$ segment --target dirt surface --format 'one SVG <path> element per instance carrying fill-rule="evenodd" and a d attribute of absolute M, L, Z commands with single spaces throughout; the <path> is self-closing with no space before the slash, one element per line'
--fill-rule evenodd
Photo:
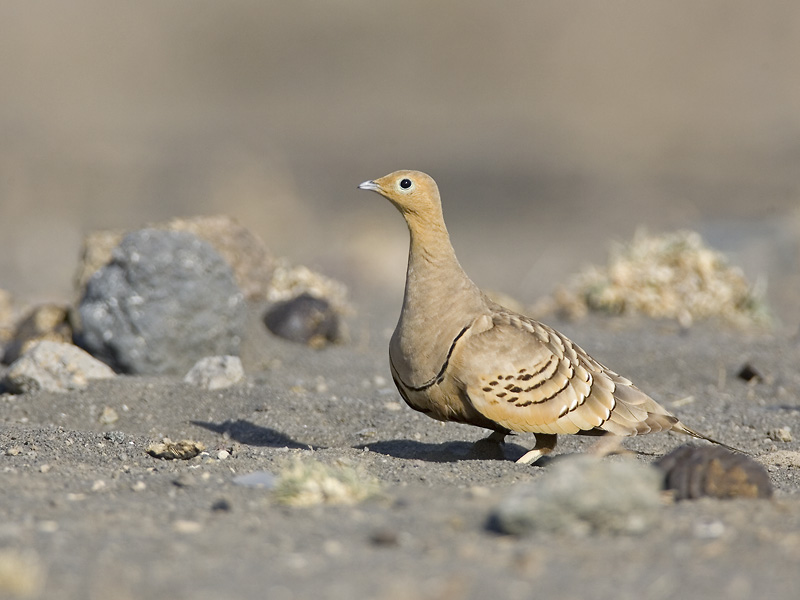
<path fill-rule="evenodd" d="M 263 239 L 272 252 L 345 281 L 355 295 L 351 343 L 317 351 L 275 340 L 255 319 L 244 349 L 246 384 L 213 393 L 172 378 L 117 377 L 81 392 L 0 397 L 0 594 L 53 599 L 404 599 L 519 598 L 709 599 L 795 598 L 800 587 L 800 345 L 799 111 L 800 9 L 796 3 L 741 0 L 577 3 L 485 3 L 375 2 L 142 1 L 111 10 L 100 0 L 0 3 L 0 73 L 5 87 L 0 109 L 0 286 L 26 302 L 69 301 L 82 237 L 93 229 L 131 229 L 180 216 L 227 213 Z M 554 464 L 519 466 L 512 461 L 533 445 L 532 436 L 509 437 L 502 457 L 474 444 L 485 432 L 454 424 L 440 424 L 406 408 L 390 382 L 386 347 L 399 310 L 408 239 L 401 219 L 382 198 L 356 190 L 357 183 L 401 168 L 425 169 L 439 181 L 448 225 L 461 263 L 478 284 L 531 304 L 588 263 L 603 264 L 610 240 L 629 240 L 640 225 L 654 232 L 693 229 L 763 287 L 779 319 L 774 333 L 751 337 L 708 325 L 682 332 L 671 324 L 596 319 L 574 324 L 552 322 L 599 359 L 674 410 L 687 425 L 749 452 L 767 466 L 777 493 L 772 501 L 693 501 L 664 506 L 658 528 L 641 537 L 536 535 L 519 540 L 486 529 L 489 513 L 514 485 L 545 477 Z M 262 470 L 277 473 L 293 456 L 355 466 L 382 483 L 381 496 L 354 506 L 284 507 L 265 490 L 234 485 L 234 476 Z M 162 461 L 145 454 L 148 445 L 166 438 L 202 441 L 207 453 L 188 461 Z M 626 441 L 638 460 L 650 462 L 687 440 L 671 433 Z M 567 436 L 558 441 L 561 454 L 587 451 L 595 440 Z M 765 378 L 747 385 L 735 375 L 747 362 Z M 772 431 L 789 427 L 795 440 L 782 443 Z"/>
<path fill-rule="evenodd" d="M 545 476 L 553 461 L 526 467 L 512 462 L 534 443 L 531 435 L 509 438 L 501 456 L 473 443 L 485 434 L 477 428 L 436 422 L 403 406 L 388 377 L 386 347 L 393 320 L 390 310 L 376 306 L 351 322 L 353 342 L 318 351 L 278 340 L 257 327 L 258 310 L 244 352 L 247 382 L 224 391 L 201 391 L 175 378 L 122 377 L 95 383 L 83 392 L 0 397 L 0 461 L 2 467 L 0 547 L 26 559 L 21 570 L 42 583 L 33 598 L 529 598 L 533 596 L 613 598 L 794 598 L 800 546 L 800 443 L 772 441 L 769 431 L 784 427 L 800 433 L 800 344 L 782 336 L 749 337 L 704 326 L 685 332 L 665 323 L 595 319 L 579 325 L 556 323 L 563 331 L 670 407 L 689 425 L 744 450 L 768 467 L 776 492 L 773 501 L 686 501 L 664 507 L 657 528 L 640 537 L 597 535 L 581 538 L 552 534 L 518 538 L 499 535 L 486 527 L 491 510 L 513 486 Z M 267 490 L 234 485 L 234 476 L 262 470 L 277 473 L 294 456 L 356 467 L 381 482 L 380 496 L 354 506 L 289 507 L 278 504 Z M 164 461 L 146 455 L 147 445 L 164 437 L 202 441 L 207 453 L 187 461 Z M 687 440 L 676 434 L 657 434 L 625 441 L 639 460 L 649 462 Z M 562 435 L 558 455 L 587 451 L 594 439 Z M 747 384 L 735 375 L 746 362 L 761 372 L 765 381 Z M 113 408 L 120 418 L 108 426 L 98 421 L 105 406 Z"/>

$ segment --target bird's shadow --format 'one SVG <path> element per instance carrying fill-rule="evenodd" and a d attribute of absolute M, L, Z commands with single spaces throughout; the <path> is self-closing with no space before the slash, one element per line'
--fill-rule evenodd
<path fill-rule="evenodd" d="M 467 460 L 482 460 L 515 461 L 527 452 L 527 448 L 513 443 L 500 444 L 494 441 L 483 439 L 476 442 L 458 441 L 439 443 L 427 443 L 405 439 L 393 439 L 355 445 L 355 449 L 368 449 L 373 452 L 405 460 L 420 460 L 428 462 L 443 463 Z M 193 420 L 192 424 L 221 435 L 226 435 L 231 439 L 244 445 L 279 448 L 309 449 L 312 445 L 294 439 L 284 433 L 271 428 L 258 425 L 242 419 L 225 421 L 218 423 Z M 537 461 L 536 466 L 542 466 L 550 462 L 550 457 L 544 456 Z M 315 449 L 324 449 L 323 446 L 313 445 Z"/>
<path fill-rule="evenodd" d="M 206 429 L 221 435 L 227 435 L 233 440 L 245 445 L 296 449 L 308 449 L 312 445 L 297 441 L 285 434 L 272 428 L 257 425 L 245 420 L 239 419 L 237 420 L 229 420 L 219 423 L 196 421 L 191 421 L 192 424 Z M 323 447 L 314 446 L 315 450 Z"/>
<path fill-rule="evenodd" d="M 401 459 L 413 459 L 440 463 L 475 460 L 516 461 L 529 450 L 521 445 L 510 443 L 504 443 L 483 439 L 476 442 L 460 441 L 455 441 L 440 443 L 427 443 L 405 439 L 395 439 L 361 444 L 353 447 L 359 449 L 368 448 L 370 451 Z M 537 467 L 549 463 L 549 457 L 542 457 L 536 463 Z"/>

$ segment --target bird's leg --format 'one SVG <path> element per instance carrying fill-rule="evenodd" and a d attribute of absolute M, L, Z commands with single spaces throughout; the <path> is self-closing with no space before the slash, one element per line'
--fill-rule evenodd
<path fill-rule="evenodd" d="M 510 433 L 506 430 L 494 430 L 490 435 L 480 441 L 489 442 L 501 444 L 505 442 L 505 437 Z"/>
<path fill-rule="evenodd" d="M 535 447 L 516 461 L 519 464 L 531 464 L 535 462 L 543 456 L 552 452 L 556 445 L 557 441 L 557 434 L 546 434 L 538 433 L 535 434 L 536 442 Z"/>
<path fill-rule="evenodd" d="M 470 454 L 477 458 L 487 458 L 499 460 L 505 459 L 503 447 L 504 447 L 504 439 L 509 432 L 506 430 L 494 430 L 490 435 L 475 442 Z"/>

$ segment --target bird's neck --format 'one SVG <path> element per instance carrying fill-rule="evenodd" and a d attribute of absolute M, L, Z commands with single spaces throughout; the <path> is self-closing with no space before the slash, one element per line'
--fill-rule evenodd
<path fill-rule="evenodd" d="M 478 316 L 486 311 L 486 304 L 480 291 L 464 272 L 457 259 L 444 224 L 426 222 L 423 227 L 417 227 L 412 219 L 408 219 L 411 237 L 404 300 L 400 317 L 391 346 L 392 360 L 406 382 L 417 385 L 435 374 L 430 367 L 437 369 L 445 359 L 444 353 L 449 349 L 453 339 Z"/>
<path fill-rule="evenodd" d="M 428 223 L 423 227 L 416 226 L 413 220 L 409 219 L 410 242 L 404 305 L 410 300 L 427 298 L 432 295 L 439 296 L 443 294 L 463 294 L 465 290 L 477 289 L 463 270 L 456 256 L 443 221 Z"/>

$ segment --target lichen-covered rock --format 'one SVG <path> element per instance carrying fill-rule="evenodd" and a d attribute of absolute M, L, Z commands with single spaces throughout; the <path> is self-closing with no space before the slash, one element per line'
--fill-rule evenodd
<path fill-rule="evenodd" d="M 619 315 L 640 314 L 655 319 L 674 319 L 686 328 L 701 320 L 716 319 L 743 328 L 768 328 L 771 322 L 765 300 L 747 280 L 741 270 L 730 265 L 723 255 L 707 246 L 697 232 L 679 231 L 654 236 L 640 229 L 629 244 L 617 244 L 612 247 L 606 267 L 592 266 L 575 276 L 551 297 L 540 301 L 532 311 L 536 317 L 555 311 L 568 318 L 579 319 L 590 311 Z"/>
<path fill-rule="evenodd" d="M 328 465 L 315 460 L 301 460 L 297 458 L 282 470 L 273 488 L 273 494 L 278 502 L 292 506 L 311 506 L 319 504 L 356 504 L 379 493 L 380 487 L 378 480 L 357 469 L 345 464 Z"/>
<path fill-rule="evenodd" d="M 696 446 L 686 443 L 655 462 L 656 466 L 662 470 L 665 488 L 673 491 L 677 500 L 700 498 L 704 496 L 719 498 L 766 498 L 771 497 L 773 490 L 767 471 L 762 465 L 746 455 L 732 452 L 719 446 Z"/>
<path fill-rule="evenodd" d="M 2 382 L 2 387 L 12 393 L 27 393 L 41 391 L 63 392 L 85 388 L 91 380 L 110 378 L 116 376 L 112 369 L 74 345 L 49 341 L 42 341 L 36 343 L 21 357 L 11 365 Z"/>
<path fill-rule="evenodd" d="M 491 526 L 505 533 L 520 535 L 538 531 L 564 533 L 581 536 L 596 532 L 643 534 L 657 519 L 662 506 L 661 493 L 661 476 L 657 469 L 631 460 L 611 461 L 588 455 L 561 458 L 554 462 L 552 470 L 534 483 L 517 485 L 495 510 L 491 520 Z"/>
<path fill-rule="evenodd" d="M 330 304 L 333 310 L 340 315 L 350 314 L 353 310 L 347 299 L 347 288 L 343 283 L 321 274 L 303 265 L 293 265 L 285 258 L 281 258 L 276 261 L 274 271 L 268 289 L 267 300 L 273 303 L 288 301 L 305 294 L 317 298 L 323 299 Z"/>
<path fill-rule="evenodd" d="M 236 356 L 209 356 L 199 360 L 184 377 L 184 382 L 210 390 L 222 389 L 235 385 L 244 379 L 244 370 L 240 358 Z"/>
<path fill-rule="evenodd" d="M 146 450 L 149 455 L 166 460 L 188 460 L 197 456 L 205 450 L 205 445 L 200 442 L 189 440 L 183 440 L 174 442 L 168 438 L 164 438 L 162 442 L 151 443 Z"/>
<path fill-rule="evenodd" d="M 139 374 L 183 374 L 202 357 L 214 355 L 237 355 L 244 327 L 246 309 L 243 296 L 234 279 L 231 269 L 215 249 L 192 233 L 144 229 L 127 235 L 113 253 L 111 261 L 90 278 L 79 306 L 80 329 L 76 334 L 77 343 L 120 372 Z"/>
<path fill-rule="evenodd" d="M 270 308 L 264 316 L 264 321 L 268 329 L 275 334 L 289 340 L 307 344 L 313 347 L 323 347 L 326 343 L 340 341 L 342 336 L 340 318 L 327 301 L 304 292 L 293 299 L 277 303 Z"/>

